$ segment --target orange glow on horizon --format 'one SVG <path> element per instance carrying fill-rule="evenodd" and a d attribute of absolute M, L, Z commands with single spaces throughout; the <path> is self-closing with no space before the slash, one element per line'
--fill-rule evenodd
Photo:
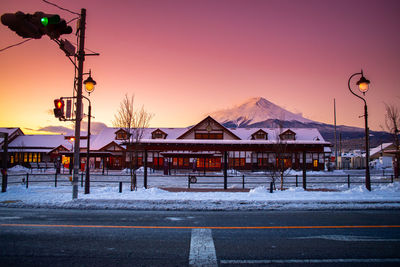
<path fill-rule="evenodd" d="M 96 90 L 89 95 L 83 92 L 92 101 L 92 122 L 102 122 L 110 126 L 125 94 L 135 95 L 135 107 L 143 107 L 154 116 L 150 123 L 150 127 L 187 127 L 198 122 L 211 112 L 231 107 L 253 97 L 262 97 L 294 113 L 302 113 L 305 118 L 320 122 L 333 124 L 333 98 L 337 104 L 337 124 L 364 128 L 364 120 L 358 116 L 363 112 L 362 104 L 349 93 L 346 83 L 349 75 L 363 69 L 372 85 L 366 96 L 369 113 L 369 124 L 372 130 L 381 130 L 380 125 L 384 125 L 385 103 L 397 103 L 400 96 L 396 80 L 400 71 L 399 29 L 400 25 L 400 1 L 366 2 L 361 6 L 356 0 L 327 2 L 316 0 L 283 1 L 233 0 L 172 1 L 154 0 L 111 1 L 71 0 L 59 4 L 78 13 L 82 7 L 87 7 L 86 53 L 98 52 L 101 56 L 87 56 L 84 63 L 85 73 L 90 70 L 96 81 Z M 19 127 L 31 129 L 39 129 L 48 126 L 73 127 L 72 123 L 59 121 L 53 114 L 54 99 L 73 96 L 74 66 L 57 45 L 47 37 L 43 37 L 0 52 L 0 127 Z M 42 12 L 59 15 L 68 22 L 77 16 L 66 12 L 44 2 L 27 0 L 3 0 L 0 9 L 0 14 L 21 11 L 27 13 Z M 24 41 L 7 27 L 0 24 L 0 49 Z M 355 13 L 369 14 L 368 20 L 354 20 Z M 62 36 L 76 46 L 76 36 L 71 34 Z M 360 42 L 359 35 L 369 37 L 368 42 Z M 84 101 L 84 113 L 89 105 Z M 76 20 L 70 24 L 75 29 Z"/>

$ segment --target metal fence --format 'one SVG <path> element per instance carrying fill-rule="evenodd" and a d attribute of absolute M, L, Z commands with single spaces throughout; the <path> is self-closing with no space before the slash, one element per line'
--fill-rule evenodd
<path fill-rule="evenodd" d="M 219 189 L 224 188 L 224 176 L 220 174 L 210 175 L 198 174 L 185 174 L 165 175 L 154 173 L 150 173 L 147 178 L 147 187 L 170 188 L 214 188 Z M 321 188 L 334 188 L 340 186 L 345 189 L 351 187 L 351 185 L 365 184 L 365 176 L 361 174 L 332 175 L 307 175 L 305 184 L 301 175 L 284 175 L 282 184 L 284 188 L 293 187 L 302 187 L 306 189 Z M 55 187 L 60 186 L 70 186 L 72 181 L 72 175 L 68 174 L 44 173 L 22 173 L 18 174 L 8 174 L 8 184 L 11 186 L 17 184 L 24 184 L 28 189 L 31 184 L 44 184 Z M 228 188 L 244 189 L 252 189 L 259 186 L 264 186 L 269 187 L 273 179 L 268 173 L 264 174 L 250 174 L 228 175 L 227 184 Z M 132 180 L 129 174 L 119 174 L 115 173 L 107 175 L 99 173 L 94 173 L 90 175 L 90 183 L 91 187 L 114 187 L 118 185 L 121 192 L 123 185 L 131 187 Z M 394 178 L 392 174 L 384 174 L 371 176 L 371 184 L 385 184 L 394 182 Z M 144 179 L 143 174 L 137 174 L 137 187 L 144 187 Z M 79 173 L 79 184 L 83 188 L 85 179 L 85 173 Z M 281 177 L 275 178 L 275 186 L 280 188 L 281 184 Z"/>

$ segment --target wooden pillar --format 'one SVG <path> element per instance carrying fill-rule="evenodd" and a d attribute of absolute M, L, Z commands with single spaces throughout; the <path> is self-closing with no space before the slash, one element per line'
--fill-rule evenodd
<path fill-rule="evenodd" d="M 228 189 L 227 188 L 227 176 L 228 160 L 228 152 L 226 151 L 224 151 L 224 172 L 223 170 L 224 174 L 224 190 Z"/>
<path fill-rule="evenodd" d="M 147 150 L 145 150 L 144 153 L 144 159 L 143 163 L 144 171 L 144 188 L 147 189 Z"/>
<path fill-rule="evenodd" d="M 303 156 L 302 154 L 303 160 L 303 189 L 306 190 L 306 186 L 307 188 L 306 183 L 306 153 L 307 152 L 303 151 Z"/>

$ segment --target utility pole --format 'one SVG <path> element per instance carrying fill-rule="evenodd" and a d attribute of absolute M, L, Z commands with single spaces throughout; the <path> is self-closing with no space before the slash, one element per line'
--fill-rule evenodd
<path fill-rule="evenodd" d="M 337 168 L 338 162 L 338 151 L 337 136 L 336 119 L 336 101 L 334 97 L 334 132 L 335 148 L 335 169 L 339 169 Z"/>
<path fill-rule="evenodd" d="M 86 166 L 85 185 L 85 194 L 89 194 L 90 192 L 90 151 L 90 139 L 91 131 L 90 133 L 91 115 L 91 103 L 89 99 L 86 99 L 89 101 L 88 112 L 88 122 L 87 141 L 87 153 Z"/>
<path fill-rule="evenodd" d="M 77 95 L 76 108 L 75 131 L 74 156 L 73 173 L 73 181 L 72 179 L 73 187 L 72 198 L 77 200 L 78 196 L 78 186 L 80 163 L 80 134 L 82 115 L 82 90 L 83 70 L 83 66 L 85 58 L 84 43 L 85 39 L 86 9 L 81 9 L 81 13 L 79 23 L 79 48 L 77 57 L 78 59 L 78 68 Z"/>
<path fill-rule="evenodd" d="M 2 188 L 1 192 L 6 192 L 7 190 L 8 177 L 7 173 L 8 161 L 8 133 L 0 133 L 0 136 L 4 138 L 3 148 L 2 163 Z"/>

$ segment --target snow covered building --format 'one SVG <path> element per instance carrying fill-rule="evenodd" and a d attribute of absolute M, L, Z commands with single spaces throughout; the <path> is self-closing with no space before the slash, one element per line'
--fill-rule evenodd
<path fill-rule="evenodd" d="M 205 170 L 219 171 L 224 168 L 225 158 L 228 168 L 242 170 L 266 170 L 271 169 L 279 165 L 285 168 L 302 169 L 304 160 L 307 169 L 324 170 L 325 160 L 328 156 L 325 149 L 331 145 L 325 141 L 317 129 L 302 128 L 296 129 L 243 128 L 226 128 L 209 116 L 196 125 L 188 128 L 145 128 L 140 142 L 128 142 L 128 133 L 122 129 L 106 128 L 95 138 L 91 146 L 93 150 L 113 153 L 111 157 L 107 157 L 107 164 L 110 169 L 126 168 L 129 161 L 129 151 L 135 151 L 136 166 L 147 166 L 155 169 L 162 170 L 166 173 L 172 169 Z M 99 166 L 101 158 L 97 158 L 95 166 Z"/>
<path fill-rule="evenodd" d="M 225 168 L 241 170 L 270 170 L 278 167 L 295 169 L 324 170 L 325 162 L 329 157 L 329 151 L 330 143 L 325 141 L 317 129 L 305 128 L 280 129 L 268 128 L 227 128 L 209 116 L 196 125 L 186 128 L 145 128 L 139 142 L 129 142 L 129 134 L 126 130 L 117 128 L 105 128 L 99 134 L 91 136 L 90 149 L 90 168 L 122 169 L 130 166 L 132 155 L 135 167 L 146 166 L 158 170 L 163 170 L 167 174 L 174 169 L 182 169 L 200 171 L 219 171 Z M 67 165 L 72 154 L 72 143 L 64 135 L 21 135 L 9 143 L 10 161 L 11 165 L 34 162 L 52 162 L 59 158 Z M 86 162 L 87 140 L 81 140 L 81 164 Z"/>
<path fill-rule="evenodd" d="M 396 150 L 396 148 L 395 144 L 391 143 L 382 143 L 381 145 L 371 149 L 370 152 L 370 158 L 373 164 L 372 166 L 376 168 L 392 168 L 395 155 L 396 154 L 392 152 Z"/>

